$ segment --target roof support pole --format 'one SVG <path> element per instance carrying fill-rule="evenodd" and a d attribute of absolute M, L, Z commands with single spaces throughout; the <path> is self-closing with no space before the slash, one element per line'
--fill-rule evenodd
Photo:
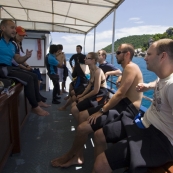
<path fill-rule="evenodd" d="M 95 52 L 95 44 L 96 32 L 96 26 L 94 29 L 94 43 L 93 48 L 93 52 Z"/>
<path fill-rule="evenodd" d="M 111 60 L 111 64 L 114 64 L 114 48 L 115 34 L 115 22 L 116 12 L 116 8 L 113 13 L 113 25 L 112 38 L 112 49 Z M 113 76 L 111 76 L 111 81 L 113 81 Z M 112 82 L 111 84 L 111 90 L 112 88 Z"/>
<path fill-rule="evenodd" d="M 83 51 L 85 55 L 85 45 L 86 39 L 86 35 L 85 33 L 84 40 Z"/>

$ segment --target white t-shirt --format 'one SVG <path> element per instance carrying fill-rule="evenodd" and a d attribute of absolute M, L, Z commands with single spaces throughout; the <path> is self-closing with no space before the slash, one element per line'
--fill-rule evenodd
<path fill-rule="evenodd" d="M 142 122 L 147 129 L 151 124 L 154 126 L 159 130 L 168 138 L 172 145 L 173 145 L 173 74 L 171 74 L 171 75 L 164 79 L 159 79 L 157 83 L 155 88 L 153 102 L 149 109 L 147 110 L 142 119 Z"/>

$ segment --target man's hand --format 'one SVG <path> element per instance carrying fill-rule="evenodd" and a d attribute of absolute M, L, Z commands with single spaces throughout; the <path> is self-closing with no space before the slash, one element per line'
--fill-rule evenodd
<path fill-rule="evenodd" d="M 148 90 L 149 90 L 149 84 L 143 83 L 139 83 L 136 87 L 136 91 L 139 92 L 144 92 Z"/>
<path fill-rule="evenodd" d="M 98 117 L 99 117 L 104 114 L 102 113 L 98 111 L 99 112 L 97 112 L 93 114 L 87 119 L 88 121 L 88 123 L 93 124 L 94 123 L 95 124 Z"/>
<path fill-rule="evenodd" d="M 31 71 L 32 69 L 29 65 L 28 67 L 27 65 L 26 70 Z"/>
<path fill-rule="evenodd" d="M 122 76 L 119 76 L 117 79 L 116 83 L 116 87 L 119 88 L 121 82 Z"/>
<path fill-rule="evenodd" d="M 34 50 L 30 50 L 30 52 L 27 48 L 26 53 L 26 55 L 24 55 L 28 58 L 30 58 L 32 54 L 32 51 Z"/>
<path fill-rule="evenodd" d="M 78 100 L 81 96 L 82 98 L 82 94 L 78 95 L 77 94 L 77 98 Z"/>
<path fill-rule="evenodd" d="M 84 100 L 84 97 L 80 97 L 78 100 L 78 102 L 80 102 Z"/>

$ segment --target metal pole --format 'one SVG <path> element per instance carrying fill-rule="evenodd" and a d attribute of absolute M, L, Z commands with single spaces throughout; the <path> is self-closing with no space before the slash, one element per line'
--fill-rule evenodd
<path fill-rule="evenodd" d="M 116 8 L 113 13 L 113 25 L 112 38 L 112 49 L 111 60 L 111 64 L 115 65 L 114 64 L 114 48 L 115 34 L 115 22 L 116 12 Z M 111 76 L 111 81 L 113 81 L 113 76 Z M 111 84 L 111 90 L 112 88 L 112 82 Z"/>
<path fill-rule="evenodd" d="M 96 26 L 94 29 L 94 43 L 93 48 L 93 52 L 95 52 L 95 44 L 96 32 Z"/>
<path fill-rule="evenodd" d="M 85 53 L 85 43 L 86 39 L 86 35 L 85 33 L 84 40 L 84 47 L 83 45 L 84 55 Z"/>

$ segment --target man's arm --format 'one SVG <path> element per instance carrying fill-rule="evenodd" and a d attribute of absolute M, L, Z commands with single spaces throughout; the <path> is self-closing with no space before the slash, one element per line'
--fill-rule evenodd
<path fill-rule="evenodd" d="M 119 69 L 117 70 L 109 71 L 105 73 L 105 75 L 106 79 L 109 75 L 115 76 L 119 76 L 122 75 L 121 69 L 120 71 Z"/>
<path fill-rule="evenodd" d="M 26 53 L 26 55 L 24 56 L 20 56 L 19 54 L 15 54 L 14 58 L 16 62 L 20 64 L 24 63 L 27 59 L 31 57 L 32 53 L 32 50 L 29 51 L 27 48 Z"/>
<path fill-rule="evenodd" d="M 139 83 L 136 87 L 136 91 L 140 92 L 144 92 L 155 88 L 157 81 L 156 79 L 155 81 L 148 83 Z"/>
<path fill-rule="evenodd" d="M 103 106 L 104 113 L 105 112 L 106 112 L 112 108 L 123 98 L 124 98 L 127 92 L 131 86 L 134 81 L 135 77 L 136 76 L 135 71 L 131 65 L 128 66 L 124 69 L 123 74 L 121 81 L 121 83 L 118 89 L 111 99 L 108 102 L 108 103 Z"/>
<path fill-rule="evenodd" d="M 66 67 L 66 57 L 63 51 L 64 58 L 64 62 L 63 62 Z"/>
<path fill-rule="evenodd" d="M 70 58 L 69 62 L 72 69 L 73 67 L 72 62 L 74 59 L 74 55 Z"/>

